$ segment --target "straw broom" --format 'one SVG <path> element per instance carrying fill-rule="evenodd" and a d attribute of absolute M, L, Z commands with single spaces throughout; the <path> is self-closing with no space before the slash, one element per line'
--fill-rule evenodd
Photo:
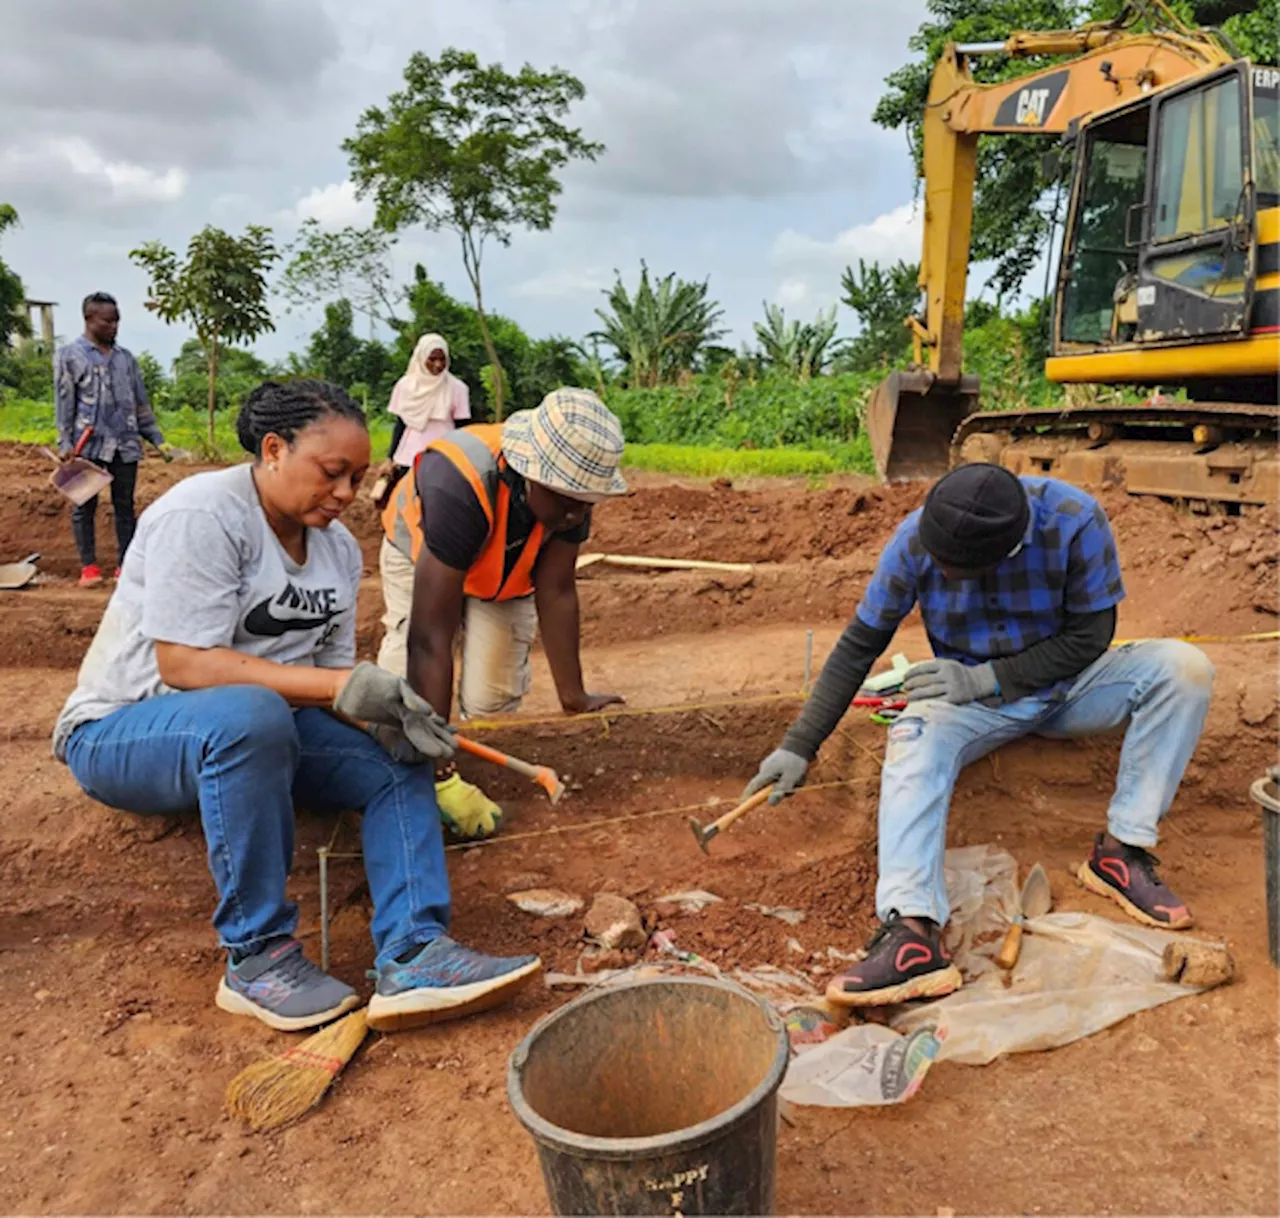
<path fill-rule="evenodd" d="M 226 1105 L 229 1113 L 244 1120 L 253 1131 L 273 1130 L 299 1118 L 317 1104 L 362 1043 L 367 1033 L 367 1009 L 362 1007 L 324 1028 L 276 1058 L 249 1066 L 231 1081 L 226 1092 Z"/>

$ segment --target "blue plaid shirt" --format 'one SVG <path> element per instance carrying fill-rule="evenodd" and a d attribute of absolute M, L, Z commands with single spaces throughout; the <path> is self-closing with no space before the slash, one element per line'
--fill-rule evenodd
<path fill-rule="evenodd" d="M 1049 478 L 1021 477 L 1029 498 L 1030 516 L 1021 549 L 978 578 L 946 581 L 938 565 L 925 551 L 918 538 L 919 509 L 906 518 L 883 553 L 857 612 L 858 619 L 873 629 L 893 632 L 917 602 L 935 655 L 972 665 L 1016 654 L 1060 632 L 1067 614 L 1095 613 L 1116 606 L 1125 595 L 1113 533 L 1102 507 L 1088 494 L 1068 484 Z"/>
<path fill-rule="evenodd" d="M 117 345 L 104 355 L 83 335 L 58 350 L 55 357 L 55 397 L 59 448 L 69 452 L 87 427 L 93 427 L 93 433 L 82 453 L 86 457 L 107 462 L 116 458 L 128 462 L 139 462 L 143 456 L 142 437 L 158 445 L 165 442 L 145 391 L 137 362 L 129 351 Z"/>

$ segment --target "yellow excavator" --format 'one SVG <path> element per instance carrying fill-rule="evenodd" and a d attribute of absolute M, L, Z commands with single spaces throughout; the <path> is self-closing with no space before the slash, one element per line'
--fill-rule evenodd
<path fill-rule="evenodd" d="M 889 481 L 934 477 L 962 460 L 994 460 L 1019 473 L 1046 473 L 1083 485 L 1111 485 L 1219 511 L 1278 501 L 1279 492 L 1277 374 L 1280 367 L 1280 70 L 1239 59 L 1222 35 L 1186 26 L 1158 0 L 1144 0 L 1113 22 L 1057 32 L 1017 32 L 1001 43 L 947 46 L 934 71 L 923 121 L 924 235 L 920 280 L 925 316 L 906 319 L 914 340 L 914 364 L 881 383 L 868 406 L 868 430 L 880 477 Z M 1058 249 L 1047 376 L 1053 382 L 1124 387 L 1132 404 L 1077 404 L 1059 409 L 979 412 L 980 385 L 962 368 L 962 336 L 978 139 L 982 134 L 1055 134 L 1069 151 L 1072 167 L 1067 217 Z M 977 56 L 995 54 L 1070 58 L 999 84 L 975 84 L 968 64 Z M 1140 15 L 1159 19 L 1145 30 L 1133 26 Z"/>

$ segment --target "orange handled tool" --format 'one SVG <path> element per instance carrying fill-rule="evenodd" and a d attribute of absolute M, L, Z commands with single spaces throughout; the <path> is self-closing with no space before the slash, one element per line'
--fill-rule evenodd
<path fill-rule="evenodd" d="M 701 850 L 709 855 L 708 844 L 713 838 L 729 827 L 744 815 L 766 802 L 771 793 L 772 783 L 747 799 L 705 827 L 701 823 L 697 818 L 690 818 L 690 825 Z"/>
<path fill-rule="evenodd" d="M 564 794 L 564 785 L 552 769 L 545 766 L 536 766 L 495 749 L 459 735 L 455 737 L 458 747 L 471 755 L 512 770 L 539 785 L 547 794 L 552 804 L 556 804 Z"/>

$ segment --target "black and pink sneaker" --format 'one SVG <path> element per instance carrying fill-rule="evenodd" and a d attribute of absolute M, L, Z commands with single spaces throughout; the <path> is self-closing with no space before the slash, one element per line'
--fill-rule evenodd
<path fill-rule="evenodd" d="M 831 1003 L 845 1007 L 886 1006 L 926 997 L 938 997 L 951 993 L 962 985 L 962 976 L 943 944 L 940 929 L 926 919 L 917 919 L 929 927 L 927 934 L 919 932 L 892 910 L 867 945 L 865 958 L 831 980 L 825 993 Z"/>
<path fill-rule="evenodd" d="M 1121 843 L 1114 846 L 1103 846 L 1105 835 L 1100 833 L 1096 837 L 1091 857 L 1079 866 L 1077 876 L 1083 887 L 1114 900 L 1130 917 L 1143 924 L 1164 929 L 1184 929 L 1192 925 L 1193 919 L 1187 907 L 1159 878 L 1155 870 L 1158 859 L 1145 849 Z"/>

